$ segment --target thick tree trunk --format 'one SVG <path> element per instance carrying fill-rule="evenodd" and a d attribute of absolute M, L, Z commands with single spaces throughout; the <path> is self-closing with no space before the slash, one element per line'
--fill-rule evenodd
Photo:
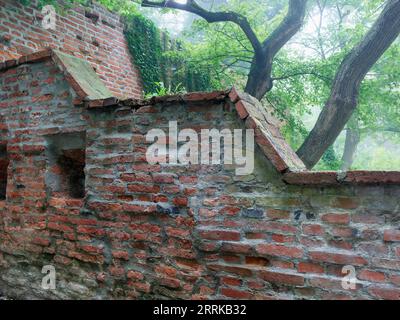
<path fill-rule="evenodd" d="M 272 89 L 273 85 L 272 76 L 271 78 L 272 70 L 272 61 L 266 57 L 263 57 L 258 59 L 255 57 L 252 64 L 245 89 L 245 92 L 251 95 L 260 100 Z"/>
<path fill-rule="evenodd" d="M 246 86 L 245 91 L 246 92 L 260 100 L 273 88 L 272 69 L 273 61 L 276 55 L 289 40 L 299 31 L 302 26 L 305 16 L 307 0 L 290 0 L 289 5 L 288 12 L 285 18 L 281 23 L 269 36 L 263 43 L 261 51 L 255 51 L 255 55 L 253 61 Z"/>
<path fill-rule="evenodd" d="M 298 155 L 309 169 L 315 166 L 322 156 L 328 147 L 332 145 L 350 118 L 357 106 L 360 84 L 369 70 L 389 47 L 400 33 L 400 0 L 389 0 L 378 19 L 359 45 L 354 48 L 342 63 L 337 74 L 331 91 L 331 95 L 320 115 L 315 126 L 298 151 Z"/>
<path fill-rule="evenodd" d="M 360 141 L 360 132 L 358 126 L 358 121 L 353 117 L 350 121 L 348 128 L 347 128 L 345 144 L 342 160 L 341 170 L 344 171 L 348 171 L 351 167 L 353 165 L 354 159 L 358 145 Z"/>

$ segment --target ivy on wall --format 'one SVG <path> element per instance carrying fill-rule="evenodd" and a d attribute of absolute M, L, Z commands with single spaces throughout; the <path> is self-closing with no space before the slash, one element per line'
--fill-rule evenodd
<path fill-rule="evenodd" d="M 168 63 L 165 63 L 165 70 L 173 69 L 171 78 L 168 78 L 168 75 L 163 74 L 167 77 L 163 80 L 172 87 L 176 87 L 180 85 L 184 87 L 188 92 L 199 91 L 209 91 L 215 89 L 212 85 L 211 72 L 207 68 L 200 64 L 191 63 L 187 61 L 186 52 L 180 52 L 175 48 L 168 56 Z"/>
<path fill-rule="evenodd" d="M 91 0 L 65 0 L 61 2 L 59 1 L 61 0 L 35 0 L 37 1 L 29 0 L 18 0 L 20 3 L 26 6 L 29 6 L 35 3 L 38 7 L 40 9 L 47 5 L 51 5 L 55 7 L 59 12 L 63 12 L 63 11 L 73 7 L 73 5 L 80 4 L 85 6 L 89 6 L 91 2 L 89 1 Z"/>
<path fill-rule="evenodd" d="M 160 83 L 163 83 L 165 87 L 183 89 L 187 91 L 205 91 L 213 89 L 211 86 L 211 81 L 210 72 L 200 67 L 188 62 L 184 55 L 184 51 L 180 48 L 179 41 L 169 39 L 168 35 L 160 31 L 151 20 L 138 13 L 132 13 L 124 16 L 125 32 L 125 36 L 135 64 L 140 69 L 145 94 L 157 94 L 160 90 Z"/>
<path fill-rule="evenodd" d="M 124 18 L 125 26 L 125 31 L 124 31 L 128 46 L 136 65 L 140 69 L 144 90 L 146 92 L 155 92 L 157 82 L 161 81 L 162 70 L 161 72 L 162 54 L 160 36 L 160 32 L 151 20 L 138 13 L 126 15 Z"/>

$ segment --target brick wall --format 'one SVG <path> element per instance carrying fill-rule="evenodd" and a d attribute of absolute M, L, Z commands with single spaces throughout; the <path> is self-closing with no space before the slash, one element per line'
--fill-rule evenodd
<path fill-rule="evenodd" d="M 56 30 L 45 30 L 42 26 L 42 20 L 43 16 L 36 6 L 26 7 L 13 0 L 0 0 L 0 62 L 33 52 L 45 47 L 52 47 L 79 57 L 84 58 L 91 63 L 102 80 L 111 91 L 118 97 L 127 97 L 140 98 L 142 94 L 142 87 L 139 72 L 132 62 L 132 58 L 129 52 L 123 33 L 123 26 L 120 21 L 120 17 L 95 4 L 90 8 L 77 7 L 65 14 L 57 15 Z"/>
<path fill-rule="evenodd" d="M 333 187 L 287 185 L 260 149 L 257 149 L 255 173 L 245 176 L 236 176 L 232 166 L 216 166 L 148 165 L 143 157 L 149 144 L 145 142 L 145 134 L 155 127 L 167 130 L 169 121 L 178 121 L 180 129 L 225 128 L 245 128 L 232 104 L 226 100 L 161 102 L 141 107 L 137 105 L 89 109 L 72 106 L 75 97 L 68 84 L 51 62 L 47 61 L 18 67 L 2 73 L 0 79 L 2 129 L 2 145 L 7 144 L 8 168 L 7 200 L 0 202 L 0 287 L 7 296 L 25 298 L 114 298 L 253 299 L 400 299 L 400 232 L 398 227 L 400 189 L 399 185 L 340 185 Z M 58 173 L 49 158 L 57 139 L 64 139 L 66 149 L 79 149 L 82 134 L 85 138 L 85 198 L 56 191 L 46 179 L 49 173 Z M 57 291 L 45 291 L 41 287 L 43 265 L 54 265 L 57 272 Z M 342 289 L 342 268 L 347 265 L 354 266 L 359 281 L 355 290 Z"/>

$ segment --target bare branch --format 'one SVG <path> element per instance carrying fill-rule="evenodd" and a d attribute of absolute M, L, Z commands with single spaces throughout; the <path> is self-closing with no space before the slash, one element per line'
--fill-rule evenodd
<path fill-rule="evenodd" d="M 188 0 L 185 4 L 176 2 L 172 0 L 166 0 L 161 2 L 142 0 L 142 7 L 148 7 L 167 8 L 176 9 L 192 13 L 197 15 L 201 17 L 210 23 L 223 22 L 231 22 L 237 24 L 242 30 L 246 35 L 250 42 L 256 54 L 262 54 L 262 48 L 261 44 L 246 17 L 240 14 L 233 12 L 229 11 L 225 12 L 214 12 L 208 11 L 204 9 L 197 4 L 195 0 Z"/>

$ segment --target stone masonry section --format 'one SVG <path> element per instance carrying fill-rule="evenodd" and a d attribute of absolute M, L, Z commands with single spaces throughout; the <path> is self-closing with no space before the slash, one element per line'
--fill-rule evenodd
<path fill-rule="evenodd" d="M 0 0 L 0 62 L 12 59 L 50 47 L 89 61 L 108 89 L 117 97 L 131 97 L 140 98 L 142 94 L 142 88 L 139 71 L 133 63 L 123 32 L 123 26 L 118 15 L 110 12 L 98 5 L 94 4 L 89 8 L 79 7 L 71 10 L 64 14 L 57 14 L 56 30 L 42 28 L 42 21 L 44 17 L 33 1 L 32 5 L 28 7 L 14 0 Z"/>
<path fill-rule="evenodd" d="M 67 299 L 219 299 L 400 299 L 400 174 L 393 172 L 349 172 L 345 174 L 308 172 L 284 140 L 258 101 L 237 92 L 193 93 L 181 96 L 154 98 L 148 101 L 98 99 L 75 104 L 79 89 L 51 55 L 40 55 L 41 59 L 29 58 L 3 64 L 0 69 L 0 107 L 2 156 L 7 166 L 6 200 L 0 200 L 0 289 L 9 298 Z M 237 177 L 233 166 L 148 164 L 144 156 L 148 146 L 145 136 L 151 129 L 160 128 L 167 132 L 169 121 L 177 121 L 180 129 L 255 129 L 256 142 L 255 169 L 253 174 Z M 53 264 L 57 273 L 57 290 L 41 289 L 42 268 Z M 358 281 L 355 289 L 343 289 L 343 266 L 354 266 Z M 70 191 L 74 185 L 85 190 L 75 193 Z"/>

